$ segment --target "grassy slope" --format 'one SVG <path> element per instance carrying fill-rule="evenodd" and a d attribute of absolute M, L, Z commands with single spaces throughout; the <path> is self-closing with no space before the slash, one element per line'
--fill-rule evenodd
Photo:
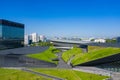
<path fill-rule="evenodd" d="M 72 60 L 72 64 L 75 65 L 85 62 L 97 59 L 101 58 L 112 55 L 116 53 L 119 53 L 120 52 L 120 48 L 114 48 L 108 47 L 110 48 L 105 48 L 98 50 L 92 51 L 86 54 L 84 54 L 81 56 L 80 54 L 75 56 L 76 57 Z"/>
<path fill-rule="evenodd" d="M 94 74 L 87 73 L 83 72 L 77 71 L 66 69 L 35 69 L 35 71 L 36 71 L 47 74 L 61 78 L 66 79 L 64 80 L 102 80 L 108 77 L 104 76 L 101 76 Z M 92 79 L 90 79 L 90 78 L 91 78 Z"/>
<path fill-rule="evenodd" d="M 82 50 L 79 48 L 74 48 L 72 49 L 67 51 L 63 53 L 62 58 L 63 58 L 66 63 L 71 57 L 80 53 L 82 53 Z"/>
<path fill-rule="evenodd" d="M 106 48 L 102 47 L 90 47 L 88 48 L 89 52 L 85 54 L 81 53 L 83 52 L 76 53 L 76 54 L 72 61 L 72 64 L 75 65 L 89 61 L 104 57 L 115 54 L 115 53 L 119 53 L 120 52 L 120 48 L 114 48 L 110 47 Z M 67 53 L 70 54 L 74 54 L 74 52 L 77 52 L 75 50 L 71 50 L 73 53 L 68 53 L 71 51 L 68 51 L 64 53 L 63 54 L 63 55 L 67 55 Z M 66 58 L 68 57 L 63 57 L 63 58 L 66 62 Z"/>
<path fill-rule="evenodd" d="M 37 76 L 37 75 L 26 72 L 19 70 L 10 69 L 6 69 L 0 68 L 0 80 L 51 80 L 53 79 L 49 79 L 41 76 Z"/>
<path fill-rule="evenodd" d="M 103 49 L 106 47 L 94 46 L 88 46 L 88 52 L 94 51 L 98 50 Z"/>
<path fill-rule="evenodd" d="M 41 53 L 33 54 L 26 55 L 29 57 L 41 60 L 48 61 L 46 62 L 58 63 L 54 61 L 51 60 L 58 57 L 56 55 L 55 53 L 60 51 L 52 47 L 49 48 L 49 49 Z"/>

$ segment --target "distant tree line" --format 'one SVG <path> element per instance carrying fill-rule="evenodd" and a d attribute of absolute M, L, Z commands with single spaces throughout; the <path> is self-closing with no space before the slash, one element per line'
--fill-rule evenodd
<path fill-rule="evenodd" d="M 45 42 L 39 41 L 40 42 L 32 43 L 31 46 L 52 46 L 53 44 L 49 42 Z"/>
<path fill-rule="evenodd" d="M 115 39 L 106 39 L 106 43 L 117 43 L 117 40 Z"/>

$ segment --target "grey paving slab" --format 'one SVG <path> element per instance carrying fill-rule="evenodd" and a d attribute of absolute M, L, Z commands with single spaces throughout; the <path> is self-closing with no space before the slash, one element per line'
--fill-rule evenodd
<path fill-rule="evenodd" d="M 102 69 L 101 68 L 93 67 L 79 66 L 77 66 L 72 69 L 74 70 L 81 71 L 90 73 L 102 75 L 108 76 L 112 77 L 111 78 L 107 80 L 120 80 L 120 73 L 118 72 L 114 72 Z"/>
<path fill-rule="evenodd" d="M 24 55 L 28 54 L 32 54 L 39 53 L 48 49 L 48 47 L 22 47 L 24 48 L 20 48 L 12 49 L 4 50 L 0 51 L 0 67 L 37 67 L 41 68 L 39 67 L 43 68 L 48 67 L 46 68 L 51 67 L 53 67 L 51 68 L 56 67 L 56 64 L 44 61 L 31 58 L 24 56 Z"/>
<path fill-rule="evenodd" d="M 43 51 L 49 48 L 50 47 L 42 47 L 39 46 L 35 47 L 25 47 L 12 49 L 2 50 L 0 50 L 0 55 L 13 54 L 20 54 L 24 55 L 25 54 L 29 54 L 38 53 Z"/>
<path fill-rule="evenodd" d="M 55 68 L 57 65 L 53 63 L 48 62 L 36 59 L 31 58 L 24 56 L 2 56 L 4 55 L 0 56 L 0 67 L 30 67 L 35 68 L 33 67 L 40 68 Z"/>
<path fill-rule="evenodd" d="M 62 52 L 61 52 L 59 53 L 58 54 L 59 61 L 57 67 L 58 68 L 62 68 L 71 69 L 72 67 L 65 62 L 63 60 L 61 56 L 62 56 Z"/>

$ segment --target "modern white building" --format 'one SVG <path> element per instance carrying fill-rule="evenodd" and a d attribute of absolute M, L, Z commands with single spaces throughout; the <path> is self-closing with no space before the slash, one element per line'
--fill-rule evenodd
<path fill-rule="evenodd" d="M 38 42 L 39 40 L 38 34 L 37 33 L 33 33 L 31 34 L 32 42 Z"/>
<path fill-rule="evenodd" d="M 29 38 L 27 34 L 25 35 L 24 36 L 24 45 L 28 45 L 29 43 Z"/>
<path fill-rule="evenodd" d="M 44 35 L 40 35 L 39 38 L 40 41 L 45 42 L 46 41 L 46 37 Z"/>
<path fill-rule="evenodd" d="M 82 41 L 92 41 L 88 38 L 81 38 Z"/>
<path fill-rule="evenodd" d="M 32 43 L 32 36 L 30 35 L 26 35 L 28 34 L 24 35 L 24 45 L 28 45 Z"/>
<path fill-rule="evenodd" d="M 106 43 L 106 40 L 104 39 L 95 39 L 94 42 L 101 43 Z"/>

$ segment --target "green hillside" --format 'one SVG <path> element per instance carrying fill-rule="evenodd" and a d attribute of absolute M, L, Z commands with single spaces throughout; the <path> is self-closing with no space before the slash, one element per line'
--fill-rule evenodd
<path fill-rule="evenodd" d="M 116 48 L 110 47 L 107 48 L 103 47 L 99 48 L 101 47 L 89 47 L 88 50 L 89 50 L 88 53 L 85 53 L 79 52 L 79 48 L 78 51 L 78 53 L 74 53 L 77 52 L 75 48 L 74 50 L 74 48 L 65 52 L 64 51 L 62 58 L 65 59 L 63 60 L 67 62 L 69 59 L 67 58 L 71 58 L 67 56 L 67 54 L 70 55 L 68 54 L 73 55 L 75 55 L 74 58 L 73 58 L 71 63 L 74 65 L 75 65 L 86 62 L 97 59 L 105 57 L 111 55 L 115 54 L 120 52 L 120 48 Z"/>
<path fill-rule="evenodd" d="M 59 52 L 59 50 L 52 47 L 49 48 L 49 49 L 43 52 L 35 54 L 29 54 L 26 56 L 33 58 L 46 61 L 49 62 L 56 63 L 57 65 L 57 62 L 56 61 L 52 61 L 52 59 L 57 58 L 56 54 L 55 53 Z"/>
<path fill-rule="evenodd" d="M 76 48 L 74 48 L 63 53 L 62 58 L 63 58 L 66 63 L 71 57 L 80 53 L 82 53 L 82 49 L 78 48 L 74 47 Z"/>
<path fill-rule="evenodd" d="M 106 47 L 94 46 L 88 46 L 88 52 L 99 50 L 104 48 Z"/>
<path fill-rule="evenodd" d="M 6 69 L 0 68 L 0 80 L 53 80 L 42 76 L 40 76 L 26 72 L 24 71 L 12 69 Z"/>
<path fill-rule="evenodd" d="M 65 79 L 66 80 L 102 80 L 106 78 L 107 78 L 109 77 L 103 76 L 102 76 L 94 74 L 82 72 L 68 69 L 54 69 L 56 68 L 52 69 L 47 69 L 49 68 L 45 69 L 33 69 L 36 71 L 50 75 L 54 76 Z"/>

